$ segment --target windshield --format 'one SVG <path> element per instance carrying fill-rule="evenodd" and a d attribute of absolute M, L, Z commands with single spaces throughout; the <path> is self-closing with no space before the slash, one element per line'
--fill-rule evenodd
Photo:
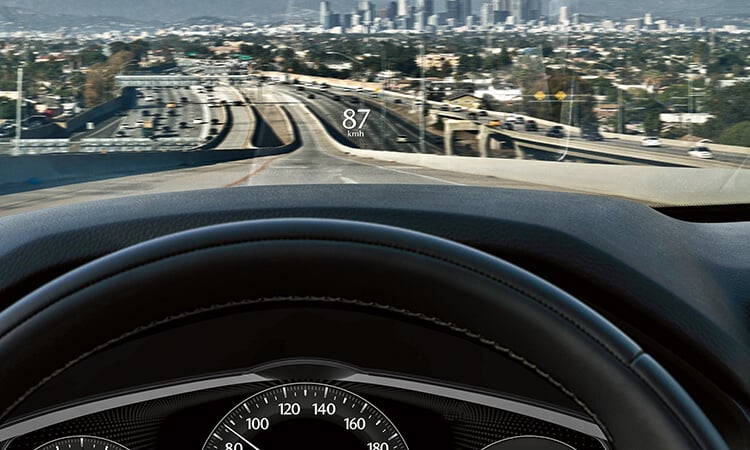
<path fill-rule="evenodd" d="M 169 191 L 276 184 L 362 184 L 375 183 L 467 185 L 590 193 L 637 200 L 653 206 L 750 203 L 750 9 L 745 0 L 726 0 L 709 5 L 697 0 L 615 2 L 586 0 L 304 1 L 170 0 L 165 2 L 89 0 L 23 2 L 0 1 L 0 215 L 82 201 Z"/>

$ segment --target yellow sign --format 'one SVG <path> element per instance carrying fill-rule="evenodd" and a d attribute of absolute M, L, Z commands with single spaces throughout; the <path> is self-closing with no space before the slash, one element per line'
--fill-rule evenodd
<path fill-rule="evenodd" d="M 555 95 L 555 96 L 559 101 L 563 101 L 567 96 L 564 91 L 558 91 Z"/>
<path fill-rule="evenodd" d="M 537 91 L 534 95 L 535 98 L 539 101 L 541 101 L 545 99 L 546 98 L 546 94 L 545 93 L 541 91 Z"/>

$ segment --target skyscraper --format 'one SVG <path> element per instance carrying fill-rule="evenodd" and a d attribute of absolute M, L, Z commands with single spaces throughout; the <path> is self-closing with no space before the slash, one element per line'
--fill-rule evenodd
<path fill-rule="evenodd" d="M 408 14 L 408 9 L 407 0 L 398 0 L 398 4 L 397 15 L 400 17 L 406 17 Z"/>
<path fill-rule="evenodd" d="M 480 26 L 484 29 L 489 29 L 493 27 L 494 23 L 493 4 L 489 3 L 486 3 L 481 5 L 481 15 Z"/>
<path fill-rule="evenodd" d="M 457 19 L 459 16 L 459 7 L 458 0 L 446 0 L 446 19 Z"/>
<path fill-rule="evenodd" d="M 458 0 L 459 8 L 458 15 L 458 19 L 460 23 L 465 24 L 466 22 L 466 17 L 471 16 L 472 14 L 472 7 L 471 0 Z"/>
<path fill-rule="evenodd" d="M 433 0 L 418 0 L 417 3 L 417 11 L 420 11 L 425 13 L 427 17 L 428 17 L 434 14 L 434 4 Z"/>
<path fill-rule="evenodd" d="M 322 28 L 327 29 L 331 27 L 330 20 L 330 14 L 331 14 L 329 1 L 324 0 L 320 2 L 320 24 Z"/>
<path fill-rule="evenodd" d="M 393 19 L 397 18 L 398 6 L 396 1 L 390 1 L 387 6 L 386 15 L 387 18 L 392 20 Z"/>

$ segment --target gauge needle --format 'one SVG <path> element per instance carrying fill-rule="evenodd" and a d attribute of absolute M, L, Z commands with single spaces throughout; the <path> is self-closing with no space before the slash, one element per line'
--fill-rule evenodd
<path fill-rule="evenodd" d="M 255 450 L 260 450 L 260 449 L 245 438 L 234 430 L 228 426 L 226 426 L 227 430 L 231 431 L 233 433 L 242 440 Z"/>

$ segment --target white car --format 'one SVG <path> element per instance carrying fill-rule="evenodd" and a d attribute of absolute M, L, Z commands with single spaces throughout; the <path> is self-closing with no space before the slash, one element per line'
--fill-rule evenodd
<path fill-rule="evenodd" d="M 644 137 L 641 143 L 641 146 L 646 147 L 660 147 L 661 145 L 661 141 L 656 137 Z"/>
<path fill-rule="evenodd" d="M 463 110 L 464 109 L 460 106 L 456 106 L 452 108 L 452 111 L 455 112 L 462 112 Z"/>
<path fill-rule="evenodd" d="M 120 124 L 120 129 L 129 129 L 134 128 L 128 123 L 124 122 Z"/>
<path fill-rule="evenodd" d="M 144 122 L 143 120 L 139 120 L 134 123 L 134 127 L 137 128 L 143 127 Z"/>
<path fill-rule="evenodd" d="M 200 124 L 204 123 L 204 122 L 203 118 L 197 117 L 193 119 L 193 123 L 196 124 Z"/>
<path fill-rule="evenodd" d="M 408 139 L 406 135 L 398 135 L 396 139 L 396 142 L 399 143 L 408 143 Z"/>
<path fill-rule="evenodd" d="M 156 100 L 155 99 L 153 96 L 146 96 L 145 98 L 144 96 L 144 101 L 148 102 L 152 102 Z"/>
<path fill-rule="evenodd" d="M 709 148 L 704 145 L 700 144 L 691 148 L 688 152 L 688 156 L 704 159 L 713 159 L 713 155 Z"/>

